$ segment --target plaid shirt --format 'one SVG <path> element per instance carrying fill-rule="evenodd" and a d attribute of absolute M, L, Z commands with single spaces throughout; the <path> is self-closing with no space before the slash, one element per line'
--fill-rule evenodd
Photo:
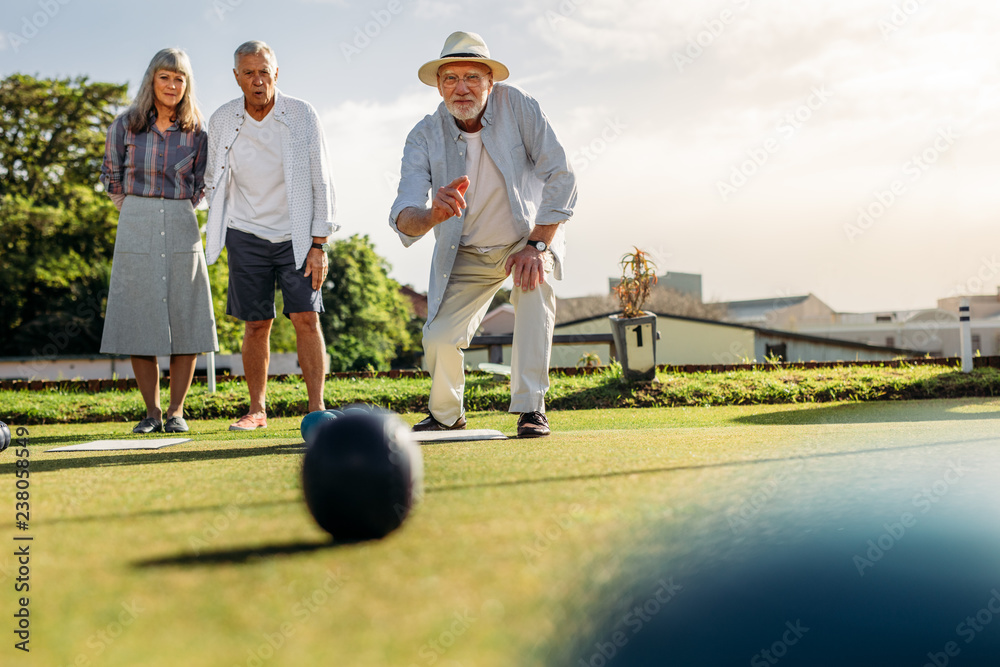
<path fill-rule="evenodd" d="M 150 127 L 146 132 L 136 133 L 127 128 L 123 116 L 116 117 L 108 132 L 100 180 L 109 194 L 121 194 L 172 199 L 190 199 L 195 207 L 204 195 L 204 175 L 207 163 L 207 134 L 204 130 L 182 131 L 173 123 L 163 134 L 155 127 L 156 115 L 154 110 L 150 115 Z"/>

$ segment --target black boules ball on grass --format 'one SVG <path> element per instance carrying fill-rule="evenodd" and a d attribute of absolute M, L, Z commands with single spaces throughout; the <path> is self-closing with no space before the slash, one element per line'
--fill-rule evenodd
<path fill-rule="evenodd" d="M 11 441 L 11 435 L 9 427 L 3 422 L 0 422 L 0 453 L 7 449 Z"/>
<path fill-rule="evenodd" d="M 307 447 L 303 462 L 303 490 L 307 506 L 318 524 L 338 541 L 354 541 L 382 538 L 400 526 L 422 494 L 423 463 L 421 451 L 414 441 L 409 428 L 395 413 L 387 412 L 345 411 L 344 416 L 321 424 Z"/>

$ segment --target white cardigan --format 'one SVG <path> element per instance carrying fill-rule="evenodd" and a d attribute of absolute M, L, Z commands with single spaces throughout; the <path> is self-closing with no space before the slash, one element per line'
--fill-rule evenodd
<path fill-rule="evenodd" d="M 276 90 L 273 113 L 284 129 L 281 134 L 284 172 L 292 232 L 293 252 L 297 268 L 303 266 L 314 237 L 327 237 L 340 227 L 335 222 L 335 195 L 324 138 L 318 115 L 310 104 L 302 100 L 284 95 Z M 226 229 L 225 208 L 229 179 L 229 152 L 246 117 L 243 96 L 222 105 L 210 118 L 208 132 L 208 162 L 205 176 L 206 196 L 210 207 L 206 229 L 206 258 L 210 265 L 217 260 L 225 244 Z"/>

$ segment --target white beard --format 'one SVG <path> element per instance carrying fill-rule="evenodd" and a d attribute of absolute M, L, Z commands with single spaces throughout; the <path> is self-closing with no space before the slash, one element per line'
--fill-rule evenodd
<path fill-rule="evenodd" d="M 452 102 L 447 101 L 445 102 L 447 110 L 457 119 L 463 121 L 475 120 L 483 110 L 485 106 L 484 102 L 477 98 L 472 98 L 473 106 L 464 111 Z M 464 102 L 470 100 L 460 100 Z"/>

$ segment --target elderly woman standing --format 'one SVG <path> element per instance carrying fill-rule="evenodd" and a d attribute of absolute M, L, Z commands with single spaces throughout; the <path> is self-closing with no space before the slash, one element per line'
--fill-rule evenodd
<path fill-rule="evenodd" d="M 120 213 L 112 266 L 101 353 L 130 355 L 133 370 L 148 413 L 132 431 L 136 433 L 188 431 L 182 407 L 193 378 L 196 354 L 219 349 L 206 264 L 194 208 L 203 197 L 208 141 L 203 118 L 196 102 L 190 61 L 185 51 L 164 48 L 151 59 L 133 104 L 113 121 L 108 133 L 101 180 Z M 170 404 L 164 416 L 160 403 L 158 355 L 170 355 Z"/>

